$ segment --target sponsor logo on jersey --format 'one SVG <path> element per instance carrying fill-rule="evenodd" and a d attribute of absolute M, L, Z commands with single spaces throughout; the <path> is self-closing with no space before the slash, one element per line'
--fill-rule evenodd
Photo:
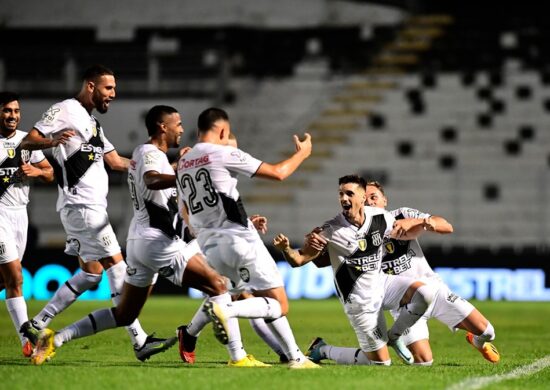
<path fill-rule="evenodd" d="M 360 239 L 358 242 L 358 246 L 361 251 L 365 251 L 367 247 L 367 243 L 366 239 Z"/>
<path fill-rule="evenodd" d="M 16 167 L 7 167 L 3 168 L 0 168 L 0 176 L 11 176 L 19 169 Z"/>
<path fill-rule="evenodd" d="M 55 120 L 55 118 L 60 111 L 60 108 L 52 107 L 51 107 L 43 114 L 42 119 L 43 121 L 47 122 L 51 122 Z"/>
<path fill-rule="evenodd" d="M 209 159 L 209 155 L 204 155 L 195 159 L 188 160 L 184 158 L 181 159 L 178 166 L 179 169 L 186 169 L 191 168 L 198 167 L 209 164 L 210 163 Z"/>

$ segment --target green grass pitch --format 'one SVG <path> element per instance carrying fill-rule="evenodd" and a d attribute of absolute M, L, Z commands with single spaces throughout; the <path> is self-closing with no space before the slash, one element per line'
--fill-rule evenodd
<path fill-rule="evenodd" d="M 323 364 L 323 369 L 292 371 L 277 363 L 276 357 L 262 341 L 255 335 L 246 321 L 241 320 L 241 330 L 246 350 L 260 360 L 273 364 L 271 368 L 243 369 L 226 367 L 228 356 L 224 348 L 214 339 L 210 325 L 202 332 L 197 349 L 197 364 L 185 365 L 180 360 L 176 347 L 143 363 L 135 359 L 128 337 L 123 329 L 110 330 L 88 338 L 76 340 L 60 348 L 52 361 L 39 367 L 33 366 L 22 355 L 11 321 L 3 304 L 0 308 L 0 389 L 214 389 L 380 389 L 443 389 L 452 388 L 517 389 L 550 389 L 550 368 L 532 371 L 525 368 L 537 360 L 550 356 L 550 303 L 502 302 L 473 302 L 490 319 L 496 330 L 497 337 L 495 344 L 501 352 L 502 360 L 498 365 L 489 364 L 464 340 L 464 331 L 453 334 L 443 325 L 434 320 L 430 322 L 431 340 L 435 361 L 432 367 L 407 367 L 392 353 L 393 366 L 389 367 L 339 366 L 329 363 Z M 304 349 L 314 336 L 321 336 L 334 345 L 357 346 L 356 338 L 337 299 L 315 301 L 304 300 L 292 301 L 289 319 L 299 345 Z M 190 319 L 200 302 L 186 298 L 152 296 L 139 317 L 147 332 L 156 331 L 159 336 L 173 336 L 176 327 Z M 58 329 L 96 309 L 107 306 L 108 302 L 83 302 L 79 301 L 55 319 L 51 327 Z M 477 377 L 492 377 L 487 386 L 479 387 L 476 382 L 457 387 L 464 380 Z M 31 300 L 28 305 L 30 315 L 37 313 L 45 302 Z"/>

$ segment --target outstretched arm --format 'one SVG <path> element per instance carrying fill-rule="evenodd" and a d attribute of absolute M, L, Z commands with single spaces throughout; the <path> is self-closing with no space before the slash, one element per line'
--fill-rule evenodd
<path fill-rule="evenodd" d="M 76 134 L 74 130 L 64 130 L 58 133 L 52 138 L 45 138 L 37 129 L 33 128 L 21 142 L 21 148 L 28 150 L 39 150 L 51 148 L 66 143 L 68 139 Z"/>
<path fill-rule="evenodd" d="M 128 158 L 120 156 L 116 150 L 112 150 L 104 155 L 104 159 L 111 169 L 119 171 L 127 172 L 130 162 Z"/>
<path fill-rule="evenodd" d="M 176 175 L 162 174 L 156 171 L 147 171 L 143 176 L 144 182 L 148 189 L 153 190 L 160 190 L 170 188 L 176 186 Z"/>
<path fill-rule="evenodd" d="M 396 220 L 393 226 L 393 230 L 392 234 L 396 236 L 391 238 L 397 238 L 402 240 L 413 239 L 421 235 L 424 231 L 428 231 L 443 234 L 449 234 L 453 232 L 453 228 L 451 224 L 442 217 L 438 216 L 431 216 L 427 218 L 408 218 Z"/>
<path fill-rule="evenodd" d="M 285 259 L 292 267 L 298 267 L 304 265 L 313 260 L 320 254 L 320 252 L 310 247 L 308 248 L 302 248 L 298 250 L 291 249 L 289 240 L 286 236 L 282 234 L 278 234 L 273 241 L 273 245 L 278 249 L 282 251 Z"/>
<path fill-rule="evenodd" d="M 312 148 L 311 135 L 305 132 L 305 137 L 303 141 L 300 141 L 297 135 L 293 135 L 296 151 L 291 157 L 276 164 L 271 164 L 263 162 L 258 169 L 255 176 L 281 181 L 287 178 L 310 156 Z"/>

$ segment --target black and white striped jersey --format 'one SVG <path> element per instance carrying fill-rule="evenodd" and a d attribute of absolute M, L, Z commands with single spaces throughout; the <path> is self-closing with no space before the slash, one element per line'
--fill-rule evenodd
<path fill-rule="evenodd" d="M 174 169 L 169 162 L 165 153 L 152 144 L 142 144 L 134 149 L 128 172 L 128 183 L 133 205 L 134 213 L 129 230 L 128 239 L 155 239 L 163 235 L 174 238 L 180 234 L 175 229 L 176 218 L 178 209 L 176 197 L 177 193 L 175 187 L 161 190 L 152 190 L 147 188 L 144 179 L 144 174 L 151 171 L 155 171 L 161 174 L 175 175 Z"/>
<path fill-rule="evenodd" d="M 3 207 L 23 207 L 27 205 L 29 201 L 29 178 L 22 179 L 18 172 L 19 168 L 22 163 L 28 163 L 35 164 L 44 160 L 46 156 L 40 151 L 30 151 L 21 149 L 20 144 L 28 133 L 18 130 L 9 138 L 0 135 L 0 205 Z"/>
<path fill-rule="evenodd" d="M 368 311 L 375 311 L 379 309 L 383 294 L 383 284 L 380 280 L 382 258 L 384 251 L 384 239 L 390 234 L 395 220 L 391 214 L 383 209 L 365 206 L 365 223 L 360 227 L 353 225 L 341 214 L 323 224 L 321 233 L 328 241 L 327 248 L 334 274 L 334 278 L 337 292 L 343 303 L 359 303 Z"/>
<path fill-rule="evenodd" d="M 53 148 L 53 155 L 56 163 L 54 170 L 59 189 L 59 194 L 57 205 L 58 212 L 64 205 L 74 204 L 97 205 L 107 206 L 108 176 L 104 164 L 103 155 L 114 150 L 113 146 L 104 135 L 102 127 L 94 116 L 89 114 L 79 101 L 73 98 L 55 104 L 48 109 L 34 127 L 46 137 L 51 137 L 57 133 L 69 129 L 74 130 L 77 134 L 70 138 L 67 143 Z"/>

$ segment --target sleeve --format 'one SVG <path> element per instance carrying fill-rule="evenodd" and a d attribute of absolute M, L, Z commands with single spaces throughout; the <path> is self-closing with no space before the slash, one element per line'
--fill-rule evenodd
<path fill-rule="evenodd" d="M 262 163 L 262 161 L 257 159 L 253 157 L 249 154 L 239 149 L 233 147 L 227 146 L 225 151 L 224 160 L 224 164 L 227 169 L 232 172 L 245 175 L 251 178 L 256 172 Z"/>
<path fill-rule="evenodd" d="M 389 212 L 384 210 L 384 215 L 386 222 L 386 229 L 384 233 L 384 238 L 385 238 L 389 237 L 392 230 L 393 230 L 393 226 L 395 222 L 395 219 L 393 215 Z"/>
<path fill-rule="evenodd" d="M 35 164 L 40 162 L 44 160 L 46 158 L 42 151 L 40 150 L 36 150 L 31 152 L 31 156 L 29 161 L 31 164 Z"/>
<path fill-rule="evenodd" d="M 60 103 L 57 103 L 52 106 L 43 114 L 41 119 L 33 126 L 42 133 L 46 137 L 50 137 L 54 133 L 65 129 L 70 127 L 67 120 L 64 112 L 63 107 Z"/>
<path fill-rule="evenodd" d="M 163 159 L 166 159 L 166 157 L 163 153 L 158 150 L 151 150 L 145 152 L 143 158 L 143 173 L 151 171 L 155 171 L 159 172 L 159 173 L 163 171 Z"/>
<path fill-rule="evenodd" d="M 403 207 L 399 209 L 402 215 L 406 218 L 417 218 L 422 219 L 429 218 L 431 215 L 427 213 L 411 208 Z"/>
<path fill-rule="evenodd" d="M 103 128 L 101 128 L 101 137 L 103 141 L 104 145 L 104 153 L 108 153 L 113 151 L 115 148 L 113 144 L 108 140 L 104 132 Z"/>

